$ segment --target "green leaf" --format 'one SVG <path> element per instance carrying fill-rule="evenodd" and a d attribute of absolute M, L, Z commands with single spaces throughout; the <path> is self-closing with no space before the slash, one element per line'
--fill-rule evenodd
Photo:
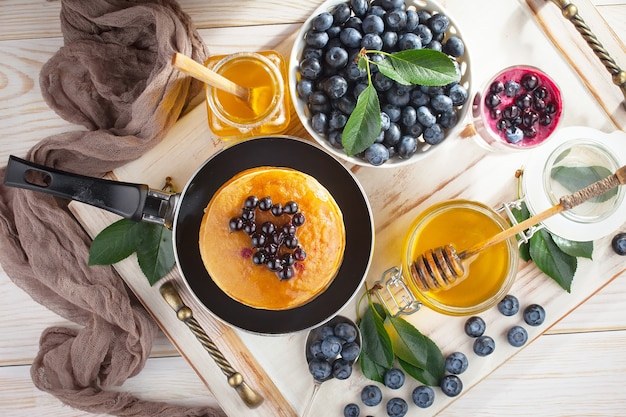
<path fill-rule="evenodd" d="M 141 228 L 141 223 L 125 219 L 121 219 L 102 230 L 94 239 L 91 245 L 90 249 L 88 265 L 112 265 L 126 258 L 134 253 L 141 240 L 141 233 L 136 232 Z"/>
<path fill-rule="evenodd" d="M 459 81 L 460 77 L 451 58 L 445 54 L 436 50 L 426 49 L 420 49 L 418 50 L 407 50 L 388 55 L 385 59 L 378 63 L 378 67 L 381 73 L 398 82 L 405 85 L 417 84 L 427 86 L 439 86 L 448 84 Z"/>
<path fill-rule="evenodd" d="M 379 377 L 382 369 L 382 374 L 387 369 L 391 368 L 393 363 L 394 355 L 390 339 L 385 329 L 382 319 L 370 303 L 370 308 L 367 309 L 359 324 L 362 338 L 361 367 L 366 377 L 375 380 Z"/>
<path fill-rule="evenodd" d="M 342 144 L 347 154 L 352 155 L 362 152 L 374 143 L 381 130 L 381 123 L 380 106 L 377 92 L 373 85 L 369 84 L 361 93 L 358 98 L 355 108 L 348 119 L 342 134 Z"/>
<path fill-rule="evenodd" d="M 403 370 L 412 377 L 426 385 L 433 386 L 437 386 L 440 384 L 440 380 L 443 375 L 443 372 L 441 376 L 432 374 L 426 370 L 415 366 L 401 359 L 398 359 L 398 362 Z"/>
<path fill-rule="evenodd" d="M 558 246 L 560 250 L 569 255 L 575 257 L 580 257 L 590 259 L 592 259 L 593 245 L 593 241 L 583 242 L 572 241 L 568 240 L 556 235 L 552 234 L 553 242 Z"/>
<path fill-rule="evenodd" d="M 136 251 L 139 266 L 151 285 L 153 285 L 170 271 L 175 263 L 175 259 L 171 231 L 162 226 L 122 219 L 102 230 L 94 239 L 91 245 L 88 264 L 91 266 L 96 265 L 111 265 L 121 261 Z"/>
<path fill-rule="evenodd" d="M 575 192 L 595 182 L 612 175 L 610 170 L 601 166 L 582 166 L 578 167 L 559 166 L 552 168 L 551 177 L 561 184 L 571 193 Z M 617 188 L 614 188 L 599 196 L 591 199 L 589 201 L 598 203 L 606 201 L 613 197 L 617 194 Z"/>
<path fill-rule="evenodd" d="M 142 238 L 137 248 L 137 254 L 139 266 L 151 285 L 153 285 L 170 271 L 175 263 L 175 259 L 172 241 L 172 231 L 166 228 L 155 224 L 142 223 Z"/>
<path fill-rule="evenodd" d="M 434 385 L 438 384 L 445 371 L 445 367 L 443 355 L 434 342 L 416 329 L 412 324 L 401 318 L 397 317 L 388 317 L 385 321 L 385 328 L 390 337 L 394 353 L 398 359 L 411 366 L 422 370 L 416 378 L 425 384 Z"/>
<path fill-rule="evenodd" d="M 532 236 L 530 243 L 530 253 L 531 257 L 539 269 L 551 277 L 564 289 L 569 293 L 571 290 L 571 285 L 577 266 L 577 258 L 569 255 L 559 249 L 549 232 L 542 228 Z"/>

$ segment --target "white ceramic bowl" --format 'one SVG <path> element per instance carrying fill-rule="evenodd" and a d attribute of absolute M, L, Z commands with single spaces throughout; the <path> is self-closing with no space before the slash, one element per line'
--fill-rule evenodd
<path fill-rule="evenodd" d="M 375 167 L 358 156 L 348 156 L 343 149 L 334 148 L 326 138 L 316 132 L 311 125 L 311 115 L 304 100 L 299 97 L 296 88 L 297 83 L 300 78 L 299 69 L 300 58 L 303 50 L 306 46 L 304 36 L 311 26 L 313 19 L 324 11 L 330 11 L 338 4 L 345 3 L 350 0 L 327 0 L 317 8 L 304 23 L 297 35 L 289 59 L 289 89 L 293 104 L 300 120 L 310 135 L 326 150 L 334 156 L 354 164 L 369 167 Z M 446 33 L 446 38 L 450 36 L 456 36 L 462 39 L 465 45 L 465 51 L 462 57 L 457 59 L 461 72 L 460 84 L 468 90 L 468 101 L 457 109 L 458 120 L 456 125 L 445 132 L 444 140 L 454 135 L 461 126 L 471 105 L 471 99 L 472 95 L 471 86 L 470 57 L 468 46 L 463 38 L 455 21 L 443 7 L 433 0 L 404 0 L 407 8 L 414 7 L 418 10 L 425 9 L 431 12 L 444 13 L 450 18 L 450 26 Z M 431 154 L 439 146 L 426 144 L 420 136 L 418 140 L 418 151 L 408 159 L 402 159 L 395 155 L 383 164 L 376 167 L 381 168 L 392 168 L 407 165 L 419 161 Z"/>

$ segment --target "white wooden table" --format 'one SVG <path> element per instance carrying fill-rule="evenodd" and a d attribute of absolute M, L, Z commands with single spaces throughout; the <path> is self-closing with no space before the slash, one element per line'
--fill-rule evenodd
<path fill-rule="evenodd" d="M 626 285 L 626 258 L 617 277 L 513 357 L 443 410 L 438 416 L 519 416 L 624 415 L 626 392 L 622 389 L 626 382 Z M 41 67 L 62 44 L 58 21 L 59 3 L 39 0 L 3 0 L 0 9 L 0 161 L 3 165 L 10 154 L 20 156 L 41 139 L 51 134 L 75 129 L 48 108 L 40 96 L 38 74 Z M 448 0 L 443 2 L 468 38 L 474 74 L 488 74 L 513 63 L 535 63 L 550 72 L 557 71 L 559 82 L 566 95 L 582 92 L 579 106 L 592 105 L 587 108 L 574 107 L 564 117 L 563 126 L 584 125 L 607 131 L 616 130 L 614 125 L 586 91 L 575 71 L 546 38 L 538 43 L 523 35 L 538 32 L 537 23 L 526 2 L 521 0 L 475 1 Z M 12 283 L 4 272 L 0 271 L 0 413 L 9 416 L 88 416 L 64 406 L 54 398 L 33 388 L 28 369 L 38 349 L 38 340 L 42 330 L 51 325 L 74 326 L 36 303 Z M 181 7 L 192 16 L 212 53 L 219 54 L 238 51 L 270 49 L 294 32 L 321 1 L 293 0 L 287 8 L 284 1 L 260 0 L 253 2 L 180 0 Z M 169 341 L 161 334 L 155 344 L 152 355 L 143 371 L 118 389 L 132 391 L 144 398 L 190 405 L 217 405 L 217 400 Z M 610 51 L 621 66 L 626 66 L 626 3 L 618 0 L 574 1 L 588 23 L 599 23 L 593 29 L 606 46 L 619 46 Z M 593 66 L 577 61 L 593 85 L 599 86 L 607 77 Z M 493 55 L 493 47 L 503 43 L 516 46 Z M 375 211 L 386 203 L 379 197 L 371 196 Z M 462 197 L 483 197 L 469 186 Z M 301 338 L 294 338 L 293 350 L 302 351 Z M 303 410 L 303 400 L 295 399 L 293 408 Z M 491 33 L 490 27 L 507 27 L 506 31 Z M 374 187 L 363 180 L 364 172 L 359 172 L 366 191 Z M 498 201 L 485 196 L 486 203 L 496 205 Z M 525 274 L 532 273 L 533 265 L 522 269 Z M 382 179 L 372 178 L 372 185 Z M 544 7 L 555 7 L 548 1 Z M 606 238 L 597 244 L 608 244 Z"/>

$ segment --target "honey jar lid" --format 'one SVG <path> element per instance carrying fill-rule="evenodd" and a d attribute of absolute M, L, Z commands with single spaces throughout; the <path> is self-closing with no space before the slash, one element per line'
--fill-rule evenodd
<path fill-rule="evenodd" d="M 559 197 L 570 194 L 594 182 L 612 174 L 619 168 L 626 165 L 626 133 L 622 131 L 607 133 L 587 127 L 568 127 L 557 130 L 551 139 L 532 152 L 524 168 L 522 183 L 525 201 L 532 215 L 537 214 L 559 203 Z M 619 186 L 602 195 L 587 201 L 578 206 L 551 217 L 542 223 L 551 232 L 563 238 L 574 241 L 592 241 L 606 236 L 618 230 L 626 221 L 626 186 Z"/>

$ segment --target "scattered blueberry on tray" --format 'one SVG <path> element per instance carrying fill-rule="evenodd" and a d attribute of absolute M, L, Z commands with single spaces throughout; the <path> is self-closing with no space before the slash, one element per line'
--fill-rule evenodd
<path fill-rule="evenodd" d="M 454 375 L 447 375 L 442 378 L 440 386 L 444 394 L 450 397 L 454 397 L 460 394 L 463 388 L 463 385 L 461 380 L 458 376 Z"/>
<path fill-rule="evenodd" d="M 349 403 L 351 404 L 347 404 L 344 408 L 344 417 L 359 417 L 360 413 L 360 409 L 358 405 L 353 403 Z"/>
<path fill-rule="evenodd" d="M 362 389 L 361 394 L 361 399 L 363 403 L 367 406 L 375 406 L 381 403 L 382 399 L 382 392 L 378 386 L 374 385 L 367 385 Z"/>
<path fill-rule="evenodd" d="M 501 313 L 506 316 L 512 316 L 516 314 L 519 310 L 519 302 L 517 298 L 511 294 L 507 294 L 498 304 L 497 307 L 500 312 Z"/>
<path fill-rule="evenodd" d="M 495 342 L 492 337 L 483 335 L 475 339 L 473 346 L 473 350 L 477 355 L 482 357 L 487 356 L 494 352 L 495 348 Z"/>
<path fill-rule="evenodd" d="M 422 385 L 415 388 L 412 392 L 412 399 L 415 405 L 421 408 L 426 408 L 430 407 L 433 403 L 435 398 L 435 393 L 433 389 L 428 386 Z"/>
<path fill-rule="evenodd" d="M 615 253 L 622 256 L 626 256 L 626 232 L 622 232 L 615 235 L 612 240 L 611 244 L 613 249 Z"/>
<path fill-rule="evenodd" d="M 521 347 L 526 343 L 528 339 L 528 335 L 526 330 L 521 326 L 514 326 L 509 330 L 507 334 L 507 338 L 510 344 L 515 347 Z"/>
<path fill-rule="evenodd" d="M 405 380 L 405 375 L 403 371 L 399 369 L 395 368 L 391 368 L 385 372 L 384 377 L 383 376 L 385 386 L 391 389 L 397 389 L 401 388 L 404 384 Z"/>
<path fill-rule="evenodd" d="M 481 317 L 477 316 L 473 316 L 468 318 L 466 322 L 464 327 L 465 333 L 469 336 L 474 338 L 479 337 L 483 335 L 486 329 L 486 323 Z"/>
<path fill-rule="evenodd" d="M 446 357 L 445 362 L 445 368 L 449 373 L 457 375 L 461 374 L 467 370 L 468 364 L 468 360 L 465 354 L 461 352 L 454 352 Z"/>
<path fill-rule="evenodd" d="M 386 409 L 388 417 L 403 417 L 407 414 L 408 410 L 408 406 L 407 402 L 403 399 L 398 397 L 394 397 L 389 400 L 386 405 Z"/>
<path fill-rule="evenodd" d="M 523 314 L 524 320 L 528 325 L 533 326 L 539 326 L 544 322 L 545 318 L 545 311 L 543 307 L 537 304 L 532 304 L 525 308 Z"/>

